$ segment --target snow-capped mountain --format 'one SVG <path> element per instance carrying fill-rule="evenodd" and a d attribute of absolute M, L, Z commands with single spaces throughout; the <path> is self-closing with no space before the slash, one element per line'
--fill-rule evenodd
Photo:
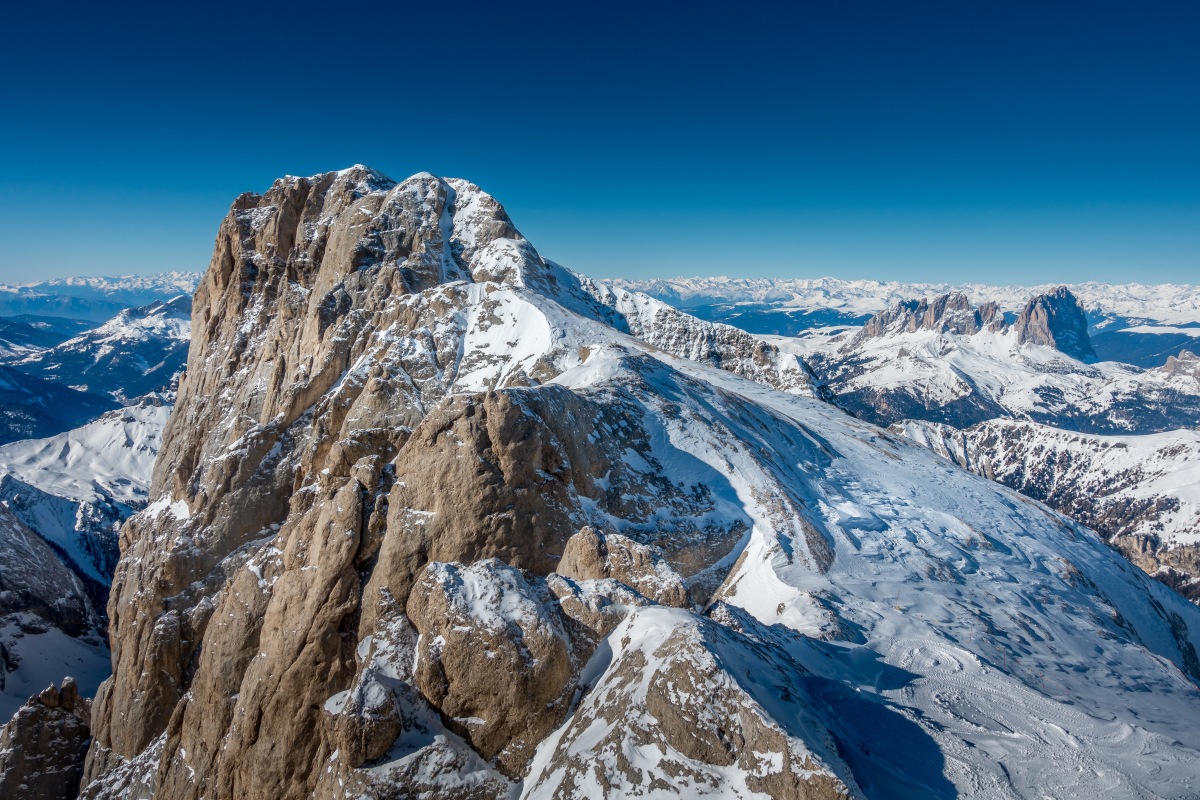
<path fill-rule="evenodd" d="M 1114 362 L 1096 362 L 1082 311 L 1071 292 L 1061 287 L 1027 300 L 1019 315 L 1009 324 L 995 302 L 974 307 L 962 292 L 900 303 L 876 315 L 857 331 L 782 341 L 779 345 L 805 356 L 843 407 L 883 426 L 913 418 L 961 427 L 1000 417 L 1020 418 L 1088 433 L 1149 433 L 1196 425 L 1200 418 L 1200 383 L 1183 369 L 1166 366 L 1147 370 Z"/>
<path fill-rule="evenodd" d="M 200 273 L 184 272 L 169 272 L 148 276 L 78 277 L 42 281 L 17 285 L 0 285 L 0 316 L 37 315 L 103 323 L 125 309 L 167 301 L 182 294 L 189 296 L 193 293 L 200 277 Z"/>
<path fill-rule="evenodd" d="M 963 430 L 933 423 L 908 421 L 892 428 L 971 471 L 996 480 L 1057 509 L 1096 530 L 1136 564 L 1191 599 L 1200 599 L 1200 430 L 1179 430 L 1142 436 L 1090 436 L 1014 419 L 987 421 Z"/>
<path fill-rule="evenodd" d="M 162 429 L 170 412 L 170 404 L 149 397 L 137 405 L 111 411 L 81 427 L 49 438 L 20 441 L 0 446 L 0 499 L 16 517 L 61 551 L 74 569 L 98 584 L 108 586 L 118 556 L 117 535 L 121 525 L 133 512 L 145 507 L 152 466 L 161 444 Z"/>
<path fill-rule="evenodd" d="M 184 363 L 190 331 L 191 296 L 180 295 L 165 301 L 157 301 L 147 306 L 125 309 L 104 324 L 52 347 L 9 362 L 10 366 L 26 374 L 94 394 L 104 394 L 123 404 L 145 394 L 167 390 Z"/>
<path fill-rule="evenodd" d="M 994 286 L 974 283 L 958 284 L 935 284 L 832 279 L 767 279 L 681 278 L 672 280 L 610 281 L 613 285 L 652 296 L 706 319 L 729 323 L 754 333 L 793 336 L 819 328 L 862 326 L 871 316 L 906 301 L 958 292 L 964 294 L 973 306 L 994 302 L 1002 313 L 1015 316 L 1030 298 L 1053 291 L 1056 286 Z M 1066 287 L 1078 298 L 1087 315 L 1093 347 L 1099 360 L 1122 362 L 1146 368 L 1162 365 L 1168 356 L 1200 347 L 1200 285 L 1152 285 L 1087 282 Z"/>
<path fill-rule="evenodd" d="M 62 319 L 24 316 L 20 317 L 0 317 L 0 360 L 7 360 L 24 356 L 55 346 L 90 326 Z"/>
<path fill-rule="evenodd" d="M 92 798 L 460 797 L 1194 797 L 1200 772 L 1200 609 L 1142 574 L 1082 525 L 824 402 L 803 361 L 753 336 L 696 322 L 647 298 L 611 291 L 542 258 L 495 201 L 471 183 L 420 174 L 400 183 L 363 167 L 277 182 L 265 195 L 241 195 L 222 225 L 212 263 L 199 288 L 188 367 L 151 481 L 152 504 L 129 520 L 113 585 L 113 676 L 97 694 L 84 791 Z"/>

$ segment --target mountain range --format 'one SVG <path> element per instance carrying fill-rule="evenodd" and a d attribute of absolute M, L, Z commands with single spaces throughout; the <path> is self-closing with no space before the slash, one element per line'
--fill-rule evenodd
<path fill-rule="evenodd" d="M 1095 529 L 1136 564 L 1189 597 L 1200 600 L 1200 567 L 1190 495 L 1197 479 L 1186 456 L 1200 422 L 1200 360 L 1188 349 L 1149 358 L 1144 338 L 1193 345 L 1192 331 L 1200 333 L 1200 290 L 1185 286 L 988 287 L 973 285 L 929 296 L 895 299 L 901 291 L 919 292 L 940 287 L 827 280 L 722 282 L 696 279 L 670 282 L 624 283 L 735 322 L 747 313 L 759 314 L 762 327 L 786 317 L 813 323 L 796 334 L 765 336 L 783 350 L 803 357 L 835 403 L 852 414 L 906 434 L 965 467 L 1005 483 Z M 816 304 L 857 313 L 890 302 L 857 324 L 822 324 Z"/>
<path fill-rule="evenodd" d="M 0 285 L 0 317 L 17 317 L 30 316 L 88 322 L 95 324 L 106 322 L 126 309 L 169 300 L 180 295 L 192 296 L 200 277 L 200 273 L 170 272 L 146 276 L 138 275 L 103 277 L 77 277 L 46 280 L 16 285 Z"/>
<path fill-rule="evenodd" d="M 744 279 L 719 277 L 664 280 L 617 280 L 612 283 L 628 290 L 644 293 L 705 319 L 724 322 L 758 334 L 794 336 L 819 328 L 859 328 L 875 314 L 899 304 L 956 292 L 964 294 L 972 305 L 994 303 L 1007 318 L 1015 318 L 1029 298 L 1052 292 L 1058 286 L 999 286 L 976 283 L 947 284 L 890 282 L 834 279 Z M 1077 298 L 1086 315 L 1093 348 L 1101 361 L 1118 361 L 1140 367 L 1161 366 L 1168 357 L 1200 345 L 1200 286 L 1167 284 L 1153 285 L 1090 282 L 1065 286 Z"/>

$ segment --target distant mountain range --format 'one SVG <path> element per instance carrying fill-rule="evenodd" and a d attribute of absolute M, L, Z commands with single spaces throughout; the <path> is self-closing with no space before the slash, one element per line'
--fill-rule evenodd
<path fill-rule="evenodd" d="M 49 347 L 7 362 L 9 366 L 28 375 L 93 394 L 106 395 L 123 404 L 145 394 L 164 390 L 185 364 L 190 330 L 191 295 L 178 295 L 166 301 L 157 301 L 145 306 L 123 310 L 104 324 Z"/>
<path fill-rule="evenodd" d="M 48 280 L 16 285 L 0 285 L 0 317 L 41 316 L 96 323 L 106 322 L 123 310 L 167 300 L 180 295 L 192 296 L 201 274 L 194 272 L 169 272 L 153 275 L 98 277 L 78 277 Z"/>
<path fill-rule="evenodd" d="M 1111 285 L 1095 283 L 1054 287 L 945 286 L 864 281 L 679 279 L 672 281 L 619 282 L 710 318 L 758 331 L 783 350 L 804 359 L 834 403 L 856 415 L 905 434 L 968 469 L 1004 483 L 1091 526 L 1137 564 L 1192 599 L 1200 601 L 1200 541 L 1195 532 L 1200 519 L 1194 511 L 1200 476 L 1193 468 L 1200 413 L 1200 288 L 1184 285 Z"/>
<path fill-rule="evenodd" d="M 827 278 L 797 279 L 682 278 L 666 280 L 612 280 L 613 285 L 644 293 L 705 319 L 724 322 L 758 334 L 793 336 L 818 328 L 862 326 L 875 314 L 899 303 L 958 292 L 964 295 L 973 306 L 993 302 L 1004 315 L 1015 316 L 1029 298 L 1052 291 L 1056 285 L 1026 286 L 1001 286 L 972 283 L 956 284 L 887 282 Z M 1078 299 L 1087 317 L 1089 333 L 1098 358 L 1145 367 L 1159 366 L 1182 349 L 1200 349 L 1200 286 L 1173 284 L 1146 285 L 1088 282 L 1065 287 Z"/>

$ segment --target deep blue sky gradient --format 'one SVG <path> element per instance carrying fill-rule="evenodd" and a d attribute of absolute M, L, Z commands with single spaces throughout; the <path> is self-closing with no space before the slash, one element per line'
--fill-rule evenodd
<path fill-rule="evenodd" d="M 543 254 L 594 276 L 661 277 L 692 274 L 1042 283 L 1083 280 L 1200 282 L 1200 2 L 849 2 L 784 4 L 473 4 L 327 3 L 322 6 L 251 4 L 63 4 L 5 9 L 0 41 L 0 280 L 205 268 L 219 221 L 238 192 L 265 189 L 282 174 L 310 174 L 364 162 L 398 179 L 421 170 L 469 178 L 496 196 Z"/>

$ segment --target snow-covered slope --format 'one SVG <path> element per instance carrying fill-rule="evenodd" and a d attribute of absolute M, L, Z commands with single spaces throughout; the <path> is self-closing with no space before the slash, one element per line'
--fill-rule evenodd
<path fill-rule="evenodd" d="M 1200 610 L 1129 564 L 1088 530 L 1041 505 L 823 402 L 800 364 L 774 348 L 655 309 L 637 296 L 588 290 L 588 281 L 541 258 L 492 199 L 472 184 L 422 174 L 398 184 L 363 168 L 277 182 L 265 196 L 242 195 L 224 222 L 211 269 L 200 288 L 190 362 L 151 485 L 156 502 L 130 520 L 114 585 L 114 676 L 97 697 L 87 784 L 95 797 L 246 798 L 294 796 L 559 797 L 1194 797 L 1200 786 Z M 695 603 L 680 609 L 635 588 L 669 566 Z"/>
<path fill-rule="evenodd" d="M 971 471 L 999 481 L 1082 522 L 1103 535 L 1136 564 L 1194 600 L 1200 599 L 1200 430 L 1181 430 L 1142 436 L 1091 436 L 1016 420 L 992 420 L 961 431 L 948 426 L 910 421 L 894 426 L 896 430 Z"/>
<path fill-rule="evenodd" d="M 124 310 L 103 325 L 74 337 L 53 347 L 10 362 L 10 366 L 32 376 L 96 394 L 105 394 L 122 403 L 148 393 L 166 390 L 177 372 L 183 368 L 190 331 L 191 296 L 179 295 L 169 300 Z"/>
<path fill-rule="evenodd" d="M 0 315 L 7 316 L 29 314 L 91 321 L 95 323 L 105 322 L 124 309 L 166 301 L 181 294 L 190 296 L 194 291 L 201 273 L 183 272 L 169 272 L 155 275 L 141 276 L 79 277 L 49 280 L 16 285 L 0 285 Z"/>
<path fill-rule="evenodd" d="M 118 556 L 117 535 L 120 525 L 135 511 L 145 506 L 152 467 L 161 443 L 162 430 L 170 411 L 170 404 L 148 400 L 142 404 L 114 410 L 81 427 L 46 439 L 18 441 L 0 447 L 0 501 L 6 502 L 13 513 L 39 535 L 59 548 L 79 571 L 100 584 L 108 585 Z"/>
<path fill-rule="evenodd" d="M 10 513 L 8 507 L 0 501 L 0 725 L 31 696 L 39 692 L 58 676 L 70 675 L 76 678 L 84 692 L 90 695 L 109 672 L 109 652 L 100 630 L 100 620 L 81 581 L 64 566 L 51 548 Z"/>

